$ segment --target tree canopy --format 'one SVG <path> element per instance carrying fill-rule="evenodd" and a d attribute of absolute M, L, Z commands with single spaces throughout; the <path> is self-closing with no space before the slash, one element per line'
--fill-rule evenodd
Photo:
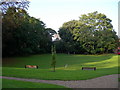
<path fill-rule="evenodd" d="M 15 1 L 9 0 L 1 0 L 0 3 L 0 9 L 1 9 L 3 14 L 4 14 L 9 10 L 7 9 L 12 7 L 16 10 L 21 9 L 27 10 L 29 6 L 29 2 L 30 3 L 28 0 L 13 0 Z"/>
<path fill-rule="evenodd" d="M 3 56 L 20 55 L 38 54 L 45 53 L 51 53 L 52 39 L 53 35 L 57 34 L 57 32 L 51 28 L 46 28 L 46 26 L 44 22 L 39 19 L 30 16 L 27 12 L 28 7 L 30 2 L 26 0 L 16 0 L 16 2 L 10 2 L 6 0 L 4 0 L 0 2 L 0 8 L 2 11 L 2 42 Z M 110 53 L 119 45 L 118 42 L 118 37 L 115 32 L 111 23 L 112 21 L 104 14 L 103 14 L 96 12 L 98 11 L 90 13 L 81 15 L 78 20 L 73 20 L 66 22 L 60 27 L 58 32 L 61 38 L 59 41 L 59 39 L 54 42 L 56 46 L 56 52 L 61 53 L 70 53 L 91 54 Z"/>
<path fill-rule="evenodd" d="M 116 48 L 117 44 L 116 41 L 117 43 L 118 38 L 115 31 L 114 30 L 112 24 L 111 25 L 112 20 L 111 20 L 104 14 L 98 13 L 96 10 L 96 12 L 85 14 L 83 14 L 80 18 L 79 16 L 79 20 L 74 20 L 64 23 L 62 27 L 59 30 L 60 37 L 61 37 L 63 41 L 67 44 L 68 42 L 71 44 L 66 46 L 69 47 L 70 45 L 73 46 L 74 42 L 79 42 L 79 44 L 81 49 L 79 49 L 79 52 L 80 54 L 82 50 L 82 53 L 96 54 L 97 53 L 106 53 L 111 52 Z M 72 41 L 72 42 L 70 41 L 71 39 Z"/>
<path fill-rule="evenodd" d="M 3 56 L 20 55 L 26 55 L 40 53 L 47 53 L 51 52 L 52 37 L 51 33 L 55 32 L 54 30 L 46 28 L 44 22 L 39 19 L 37 19 L 28 15 L 27 11 L 24 9 L 22 9 L 25 7 L 23 4 L 23 8 L 18 8 L 16 10 L 16 4 L 14 7 L 14 3 L 13 1 L 13 6 L 10 6 L 11 7 L 7 8 L 6 13 L 3 13 L 2 24 L 2 31 L 3 51 Z M 11 1 L 10 4 L 11 5 Z M 27 3 L 26 5 L 28 5 Z M 23 3 L 24 5 L 24 2 Z"/>

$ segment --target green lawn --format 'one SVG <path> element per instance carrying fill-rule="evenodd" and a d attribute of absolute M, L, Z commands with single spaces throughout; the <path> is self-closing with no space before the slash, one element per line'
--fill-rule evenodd
<path fill-rule="evenodd" d="M 2 88 L 65 88 L 67 87 L 56 85 L 43 83 L 30 82 L 24 81 L 11 80 L 7 79 L 3 79 L 2 82 Z"/>
<path fill-rule="evenodd" d="M 118 78 L 119 83 L 120 82 L 120 78 Z"/>
<path fill-rule="evenodd" d="M 34 78 L 38 79 L 53 80 L 85 80 L 89 79 L 106 75 L 115 74 L 119 73 L 118 72 L 118 55 L 113 54 L 97 55 L 73 55 L 61 54 L 57 54 L 56 59 L 57 59 L 56 72 L 51 72 L 52 70 L 50 65 L 51 63 L 51 56 L 50 54 L 46 54 L 44 55 L 35 55 L 26 57 L 22 57 L 6 58 L 3 59 L 3 76 L 17 77 L 26 78 Z M 96 71 L 90 70 L 81 70 L 81 67 L 84 66 L 96 67 L 97 69 Z M 26 65 L 38 65 L 39 67 L 39 69 L 25 69 L 24 66 Z M 64 68 L 65 63 L 66 64 L 68 64 L 68 67 L 66 68 Z"/>

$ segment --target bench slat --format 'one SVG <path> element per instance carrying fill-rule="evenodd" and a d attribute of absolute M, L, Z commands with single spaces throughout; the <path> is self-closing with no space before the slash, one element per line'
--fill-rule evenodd
<path fill-rule="evenodd" d="M 38 69 L 38 66 L 36 65 L 25 65 L 25 68 L 34 68 Z"/>
<path fill-rule="evenodd" d="M 96 70 L 96 67 L 82 67 L 82 70 Z"/>

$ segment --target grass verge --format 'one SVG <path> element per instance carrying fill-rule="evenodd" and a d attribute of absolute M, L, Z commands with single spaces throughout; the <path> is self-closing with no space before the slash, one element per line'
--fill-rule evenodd
<path fill-rule="evenodd" d="M 12 80 L 6 79 L 2 79 L 2 88 L 65 88 L 67 87 L 56 85 L 51 84 L 41 83 L 32 82 L 22 81 Z"/>
<path fill-rule="evenodd" d="M 85 80 L 94 78 L 107 75 L 114 74 L 118 74 L 118 57 L 120 57 L 120 56 L 112 54 L 100 55 L 73 55 L 61 54 L 57 54 L 56 59 L 57 64 L 56 65 L 56 72 L 51 72 L 52 70 L 50 65 L 51 63 L 51 56 L 50 54 L 47 54 L 43 55 L 35 55 L 27 57 L 22 57 L 4 58 L 3 61 L 3 76 L 17 77 L 26 78 L 44 79 L 45 80 Z M 38 65 L 39 67 L 39 69 L 25 69 L 24 66 L 26 65 Z M 96 71 L 90 70 L 81 70 L 82 67 L 85 67 L 83 66 L 88 67 L 96 67 L 97 69 Z M 68 64 L 67 68 L 64 67 L 65 64 Z"/>

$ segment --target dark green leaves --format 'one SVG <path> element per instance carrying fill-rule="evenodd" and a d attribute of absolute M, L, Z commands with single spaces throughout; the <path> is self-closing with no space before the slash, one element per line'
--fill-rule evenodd
<path fill-rule="evenodd" d="M 62 27 L 60 28 L 59 33 L 63 41 L 67 44 L 68 41 L 72 47 L 74 42 L 79 42 L 81 46 L 79 46 L 85 50 L 81 52 L 83 53 L 85 53 L 86 52 L 91 54 L 100 53 L 105 53 L 112 52 L 114 48 L 115 50 L 117 43 L 115 42 L 119 39 L 118 38 L 114 30 L 113 29 L 113 25 L 111 23 L 112 19 L 111 21 L 105 14 L 98 13 L 97 11 L 95 12 L 82 15 L 81 16 L 79 19 L 80 20 L 74 20 L 64 23 Z M 79 54 L 81 51 L 80 50 L 82 49 L 79 49 Z M 70 46 L 68 44 L 67 46 L 68 48 Z M 69 48 L 68 52 L 71 49 Z M 76 51 L 75 49 L 74 51 Z M 68 38 L 70 39 L 67 39 Z"/>

